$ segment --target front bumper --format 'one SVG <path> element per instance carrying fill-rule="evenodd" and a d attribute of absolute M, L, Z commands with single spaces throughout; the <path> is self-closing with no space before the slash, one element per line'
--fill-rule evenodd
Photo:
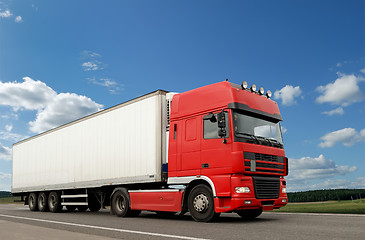
<path fill-rule="evenodd" d="M 262 209 L 263 211 L 267 211 L 279 208 L 285 206 L 288 201 L 286 192 L 283 193 L 282 189 L 286 187 L 284 178 L 280 178 L 280 186 L 279 193 L 277 198 L 261 199 L 256 198 L 252 176 L 236 175 L 231 176 L 231 197 L 217 197 L 214 199 L 215 209 L 216 212 L 233 212 L 238 210 L 251 209 Z M 236 193 L 235 190 L 236 187 L 250 187 L 250 193 Z"/>

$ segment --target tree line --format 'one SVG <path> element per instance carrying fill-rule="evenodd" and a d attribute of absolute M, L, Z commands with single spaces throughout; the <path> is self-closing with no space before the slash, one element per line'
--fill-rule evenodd
<path fill-rule="evenodd" d="M 287 193 L 288 197 L 288 202 L 319 202 L 323 201 L 340 200 L 348 200 L 365 199 L 365 189 L 330 189 L 328 190 L 317 190 L 301 192 L 293 192 Z"/>
<path fill-rule="evenodd" d="M 322 201 L 341 200 L 348 200 L 365 199 L 365 189 L 332 189 L 328 190 L 317 190 L 301 192 L 291 192 L 287 193 L 289 202 L 318 202 Z M 4 191 L 0 191 L 0 198 L 8 197 L 12 196 L 11 192 Z"/>
<path fill-rule="evenodd" d="M 4 191 L 0 191 L 0 198 L 11 197 L 12 196 L 11 192 Z"/>

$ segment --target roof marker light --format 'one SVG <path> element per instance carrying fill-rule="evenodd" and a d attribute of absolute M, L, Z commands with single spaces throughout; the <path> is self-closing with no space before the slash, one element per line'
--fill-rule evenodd
<path fill-rule="evenodd" d="M 252 84 L 251 88 L 250 88 L 252 92 L 256 92 L 256 85 L 254 84 Z"/>
<path fill-rule="evenodd" d="M 266 95 L 269 99 L 270 97 L 271 99 L 272 93 L 269 89 L 266 94 Z"/>
<path fill-rule="evenodd" d="M 262 87 L 260 87 L 258 92 L 259 92 L 260 95 L 264 95 L 264 88 Z"/>
<path fill-rule="evenodd" d="M 241 86 L 243 90 L 247 89 L 248 85 L 246 81 L 243 81 L 241 85 Z"/>

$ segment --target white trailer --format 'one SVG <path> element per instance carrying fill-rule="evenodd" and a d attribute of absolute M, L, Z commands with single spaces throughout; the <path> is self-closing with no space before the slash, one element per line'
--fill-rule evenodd
<path fill-rule="evenodd" d="M 167 163 L 167 149 L 168 105 L 169 99 L 166 99 L 166 94 L 171 99 L 173 94 L 159 90 L 104 110 L 24 140 L 13 145 L 13 161 L 12 190 L 13 194 L 29 192 L 97 188 L 104 186 L 126 184 L 166 182 L 166 177 L 162 171 L 162 166 Z M 68 198 L 65 193 L 63 198 Z M 84 193 L 79 196 L 86 196 Z"/>

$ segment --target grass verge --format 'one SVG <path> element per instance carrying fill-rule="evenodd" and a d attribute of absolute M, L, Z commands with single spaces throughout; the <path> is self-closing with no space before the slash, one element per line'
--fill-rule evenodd
<path fill-rule="evenodd" d="M 349 200 L 347 201 L 334 201 L 315 203 L 289 203 L 284 207 L 273 211 L 276 212 L 285 212 L 306 213 L 327 213 L 350 214 L 365 214 L 365 200 L 355 200 L 353 201 Z"/>
<path fill-rule="evenodd" d="M 20 199 L 20 197 L 6 197 L 4 198 L 0 198 L 0 204 L 24 204 L 24 202 L 14 202 L 14 200 L 15 200 L 19 201 Z"/>

